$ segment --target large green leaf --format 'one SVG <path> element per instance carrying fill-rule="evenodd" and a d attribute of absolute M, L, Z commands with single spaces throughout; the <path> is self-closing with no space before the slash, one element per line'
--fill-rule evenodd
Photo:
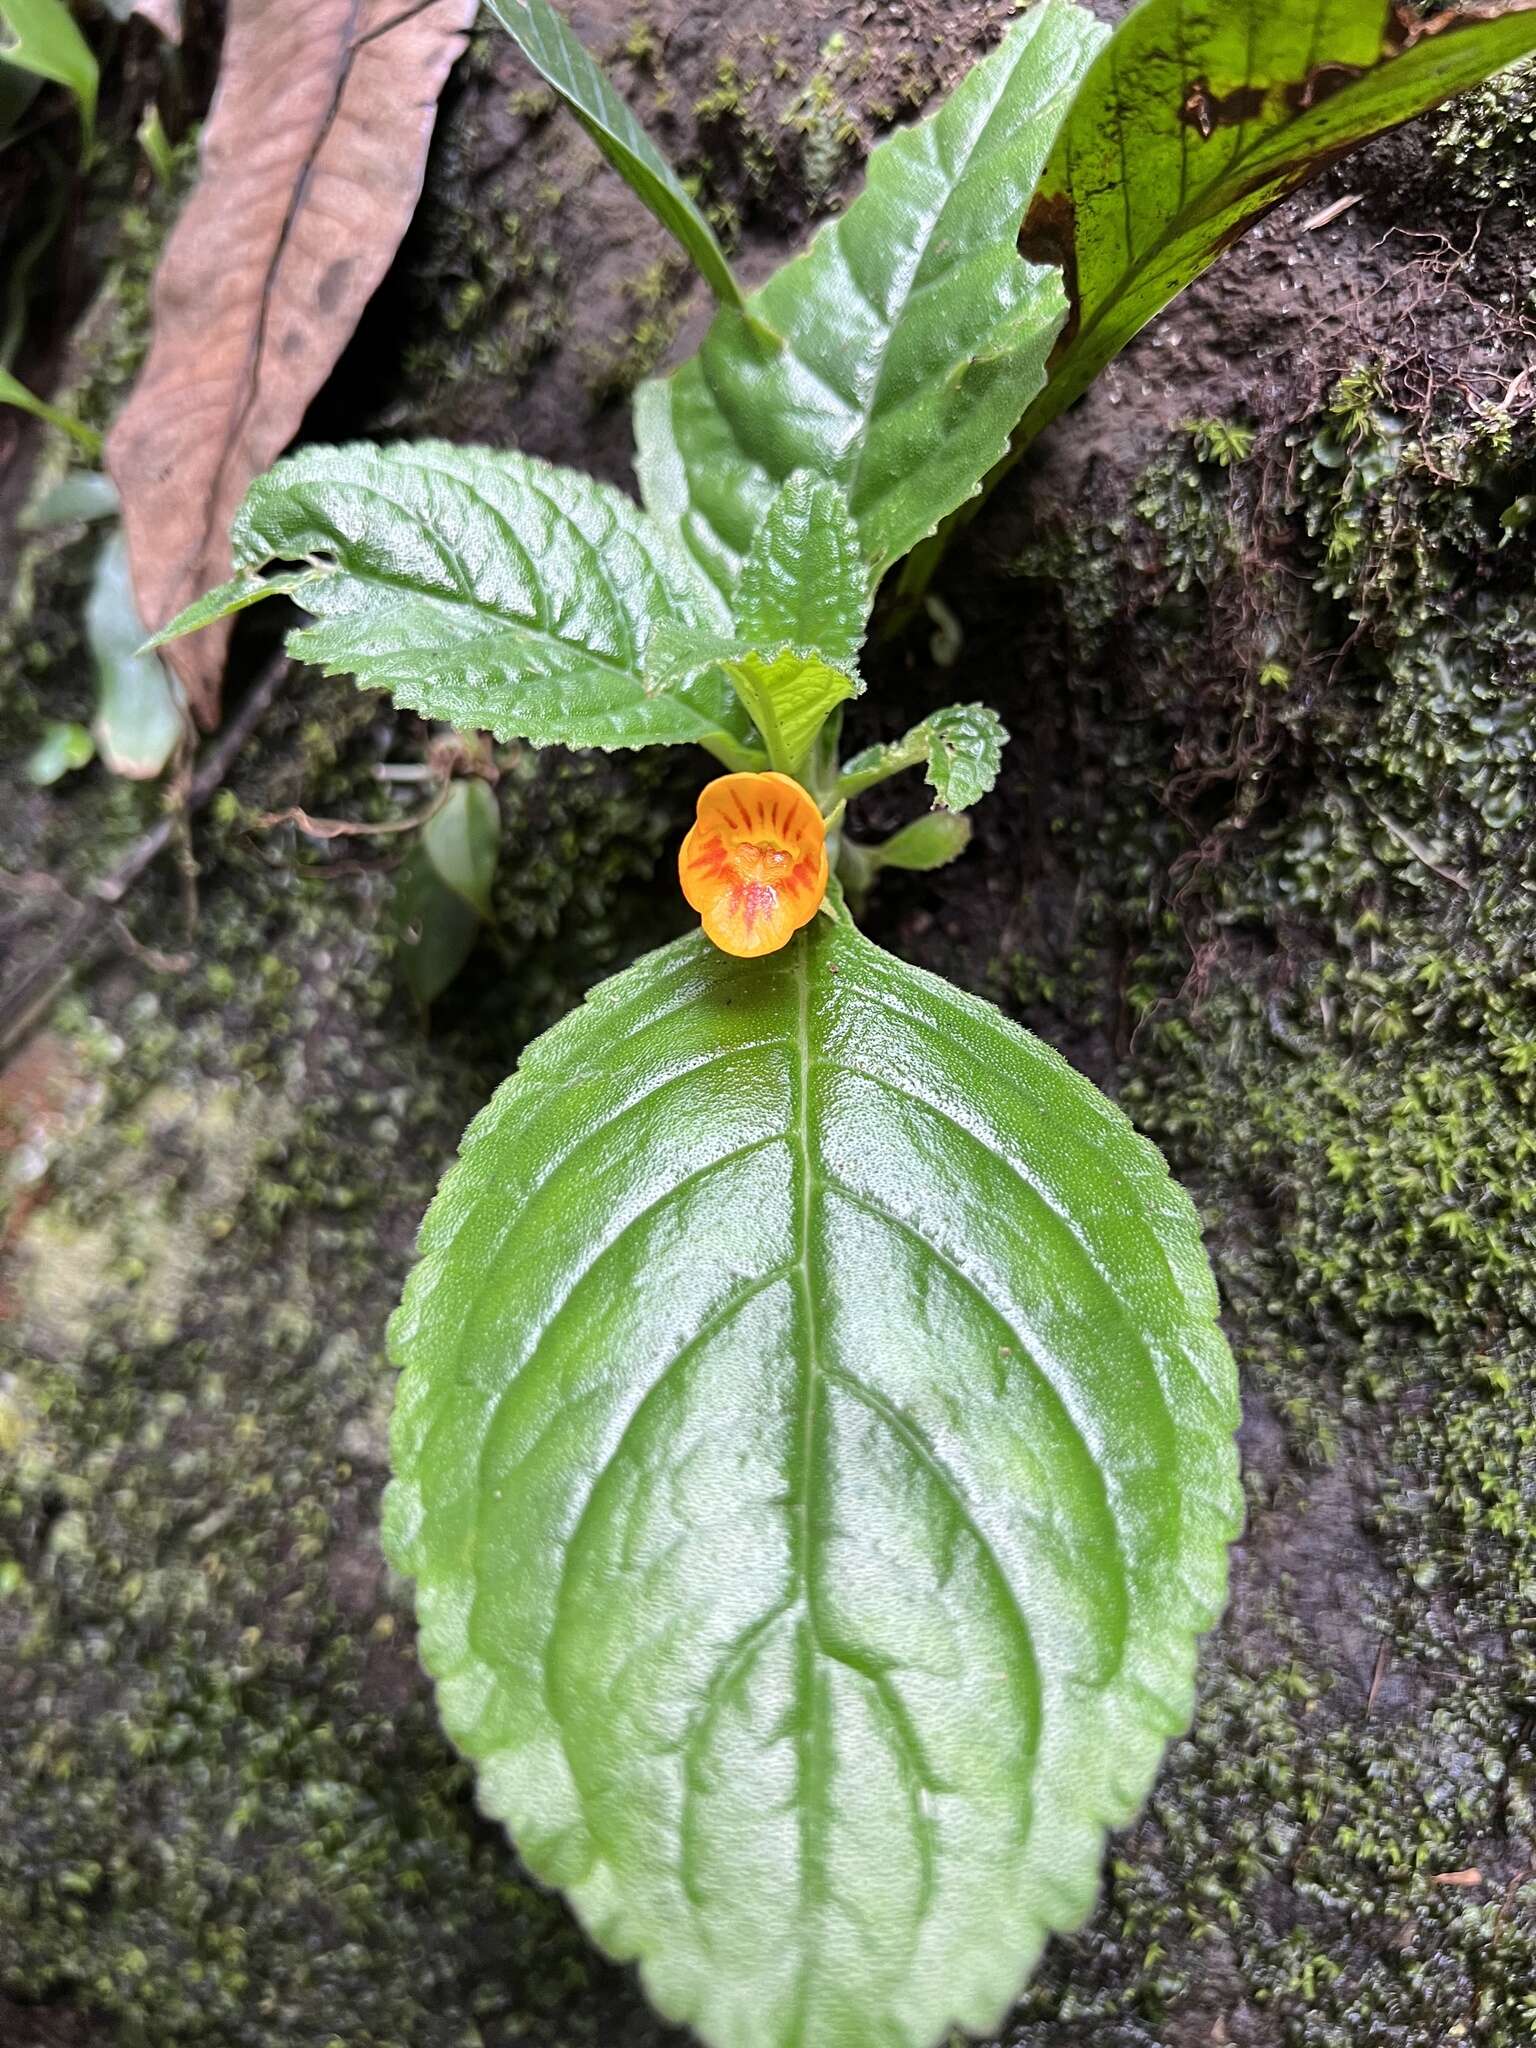
<path fill-rule="evenodd" d="M 798 469 L 834 478 L 846 494 L 870 570 L 878 576 L 963 501 L 1002 454 L 1014 425 L 1044 381 L 1044 360 L 1065 315 L 1060 274 L 1018 257 L 1018 227 L 1073 91 L 1103 32 L 1075 0 L 1044 0 L 1012 27 L 1000 49 L 972 70 L 934 116 L 892 137 L 873 153 L 862 196 L 748 301 L 756 320 L 722 309 L 697 358 L 636 394 L 638 464 L 646 503 L 673 528 L 726 594 L 779 485 Z"/>
<path fill-rule="evenodd" d="M 422 1649 L 448 1730 L 480 1767 L 479 1799 L 612 1954 L 639 1958 L 652 1999 L 721 2048 L 924 2048 L 950 2023 L 990 2029 L 1013 1999 L 1048 1930 L 1077 1924 L 1094 1896 L 1104 1828 L 1129 1818 L 1191 1706 L 1195 1635 L 1220 1611 L 1227 1544 L 1239 1524 L 1234 1378 L 1194 1212 L 1155 1152 L 1089 1083 L 995 1011 L 821 918 L 771 960 L 734 962 L 697 936 L 643 960 L 538 1043 L 473 1127 L 431 1211 L 391 1343 L 400 1365 L 386 1547 L 416 1582 Z"/>
<path fill-rule="evenodd" d="M 1146 322 L 1209 266 L 1257 217 L 1346 150 L 1403 123 L 1536 49 L 1536 0 L 1514 0 L 1414 20 L 1408 8 L 1382 0 L 1143 0 L 1123 22 L 1089 71 L 1050 158 L 1028 217 L 1023 246 L 1040 261 L 1064 265 L 1073 309 L 1047 385 L 1024 421 L 1023 442 L 1076 398 Z"/>
<path fill-rule="evenodd" d="M 158 637 L 164 639 L 271 594 L 293 595 L 316 617 L 287 642 L 295 657 L 390 692 L 399 703 L 460 728 L 548 744 L 613 748 L 698 742 L 733 766 L 751 764 L 751 725 L 722 676 L 710 670 L 680 689 L 647 697 L 642 676 L 647 647 L 660 624 L 715 628 L 728 621 L 716 595 L 641 509 L 616 489 L 526 455 L 426 444 L 308 448 L 253 483 L 231 531 L 235 580 L 189 608 Z M 329 573 L 280 576 L 263 588 L 250 575 L 272 561 L 308 564 Z"/>
<path fill-rule="evenodd" d="M 741 307 L 744 299 L 712 227 L 598 63 L 592 58 L 558 10 L 543 0 L 486 0 L 487 6 L 558 95 L 570 107 L 604 155 L 687 252 L 722 304 Z"/>

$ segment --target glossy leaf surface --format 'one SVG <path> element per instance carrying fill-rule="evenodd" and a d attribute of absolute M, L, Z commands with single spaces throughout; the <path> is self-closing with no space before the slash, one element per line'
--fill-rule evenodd
<path fill-rule="evenodd" d="M 786 647 L 770 654 L 752 651 L 726 662 L 725 669 L 739 698 L 766 743 L 771 761 L 783 772 L 798 774 L 803 768 L 817 735 L 832 709 L 860 694 L 863 685 L 854 673 L 826 662 L 819 655 Z"/>
<path fill-rule="evenodd" d="M 546 0 L 485 0 L 489 10 L 515 40 L 520 49 L 581 122 L 602 153 L 685 250 L 723 305 L 742 306 L 742 295 L 712 227 L 600 65 L 585 48 L 561 13 Z"/>
<path fill-rule="evenodd" d="M 792 646 L 816 649 L 829 663 L 849 663 L 861 647 L 872 593 L 871 580 L 846 496 L 834 482 L 797 471 L 776 494 L 754 536 L 735 593 L 733 606 L 741 639 L 756 646 Z"/>
<path fill-rule="evenodd" d="M 650 1996 L 721 2048 L 925 2048 L 951 2023 L 990 2029 L 1015 1995 L 1048 1929 L 1075 1925 L 1093 1901 L 1104 1828 L 1129 1818 L 1191 1706 L 1195 1635 L 1221 1608 L 1227 1544 L 1238 1525 L 1234 1378 L 1194 1212 L 1155 1152 L 1089 1083 L 999 1014 L 820 917 L 771 960 L 734 962 L 698 936 L 644 959 L 536 1044 L 473 1128 L 423 1227 L 418 1265 L 391 1333 L 400 1382 L 385 1541 L 416 1584 L 422 1648 L 448 1730 L 479 1766 L 479 1799 L 612 1954 L 640 1958 Z"/>
<path fill-rule="evenodd" d="M 547 744 L 614 748 L 699 742 L 733 764 L 751 739 L 750 725 L 723 677 L 710 672 L 674 691 L 647 697 L 642 677 L 646 650 L 658 626 L 719 624 L 719 602 L 633 501 L 609 486 L 520 454 L 422 444 L 309 449 L 279 464 L 252 486 L 234 524 L 232 544 L 236 568 L 252 573 L 270 562 L 305 562 L 331 573 L 278 579 L 266 588 L 295 595 L 316 618 L 287 642 L 296 658 L 389 691 L 397 702 L 460 728 Z M 249 586 L 236 578 L 225 607 L 249 600 Z"/>
<path fill-rule="evenodd" d="M 876 577 L 970 495 L 1000 456 L 1017 421 L 1044 381 L 1046 357 L 1066 314 L 1060 273 L 1019 259 L 1018 228 L 1073 91 L 1104 31 L 1072 0 L 1043 0 L 1012 27 L 998 50 L 968 73 L 934 116 L 891 137 L 872 154 L 864 193 L 747 302 L 769 338 L 740 313 L 720 312 L 697 358 L 636 394 L 638 465 L 646 503 L 682 540 L 727 595 L 778 486 L 800 469 L 834 479 L 846 494 L 869 570 Z"/>
<path fill-rule="evenodd" d="M 1395 127 L 1536 49 L 1536 0 L 1513 0 L 1415 19 L 1409 8 L 1382 0 L 1143 0 L 1121 24 L 1090 70 L 1050 158 L 1026 224 L 1023 247 L 1038 260 L 1065 266 L 1072 313 L 1047 386 L 1024 421 L 1023 442 L 1073 401 L 1146 322 L 1208 267 L 1256 218 L 1344 151 Z"/>
<path fill-rule="evenodd" d="M 950 864 L 966 851 L 972 835 L 971 820 L 948 810 L 934 810 L 911 821 L 878 846 L 867 849 L 867 855 L 877 869 L 894 869 L 915 872 L 929 872 Z"/>
<path fill-rule="evenodd" d="M 853 667 L 832 664 L 811 648 L 782 646 L 756 647 L 742 640 L 663 628 L 656 636 L 647 659 L 648 687 L 665 691 L 691 684 L 717 667 L 727 678 L 766 746 L 768 759 L 780 772 L 798 774 L 819 731 L 832 709 L 862 693 L 863 683 Z"/>

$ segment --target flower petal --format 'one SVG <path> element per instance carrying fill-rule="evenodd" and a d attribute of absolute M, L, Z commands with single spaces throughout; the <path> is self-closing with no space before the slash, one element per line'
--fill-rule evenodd
<path fill-rule="evenodd" d="M 686 900 L 700 913 L 704 930 L 714 943 L 737 957 L 752 958 L 777 950 L 815 915 L 825 895 L 828 877 L 824 822 L 811 795 L 790 777 L 770 772 L 729 774 L 712 781 L 699 795 L 696 820 L 679 852 L 679 879 Z"/>

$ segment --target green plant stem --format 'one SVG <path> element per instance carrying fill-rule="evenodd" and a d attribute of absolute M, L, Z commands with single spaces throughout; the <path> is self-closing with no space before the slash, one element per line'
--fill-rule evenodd
<path fill-rule="evenodd" d="M 759 772 L 771 764 L 769 756 L 758 750 L 739 745 L 724 734 L 718 734 L 699 743 L 730 772 Z"/>
<path fill-rule="evenodd" d="M 909 734 L 909 743 L 915 739 L 915 744 L 906 743 L 887 754 L 878 765 L 855 774 L 841 774 L 836 781 L 833 794 L 838 798 L 851 800 L 870 788 L 912 767 L 920 765 L 927 759 L 928 744 L 925 732 L 919 740 Z"/>
<path fill-rule="evenodd" d="M 101 436 L 88 425 L 37 397 L 7 370 L 0 368 L 0 404 L 9 404 L 38 418 L 69 435 L 92 459 L 99 459 L 102 447 Z"/>
<path fill-rule="evenodd" d="M 840 786 L 838 770 L 843 717 L 843 708 L 839 705 L 829 716 L 818 733 L 802 778 L 825 814 L 830 812 L 844 794 Z"/>

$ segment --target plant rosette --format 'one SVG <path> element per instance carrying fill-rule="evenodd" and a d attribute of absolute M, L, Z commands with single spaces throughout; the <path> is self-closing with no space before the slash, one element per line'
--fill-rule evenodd
<path fill-rule="evenodd" d="M 899 740 L 839 758 L 877 586 L 898 563 L 911 601 L 957 515 L 1158 309 L 1319 164 L 1536 49 L 1531 4 L 1426 16 L 1332 0 L 1142 0 L 1111 37 L 1076 0 L 1037 0 L 934 113 L 873 152 L 863 193 L 757 292 L 743 294 L 705 216 L 548 0 L 490 0 L 493 11 L 709 279 L 720 305 L 698 355 L 636 397 L 640 505 L 618 490 L 522 454 L 424 444 L 303 449 L 254 482 L 232 528 L 233 577 L 165 629 L 183 633 L 279 592 L 307 611 L 291 652 L 462 731 L 574 748 L 698 744 L 718 763 L 678 861 L 701 930 L 620 973 L 535 1045 L 472 1127 L 428 1215 L 390 1345 L 400 1369 L 384 1542 L 415 1584 L 421 1648 L 448 1732 L 478 1768 L 479 1800 L 612 1955 L 637 1960 L 655 2005 L 720 2048 L 914 2048 L 1000 2023 L 1051 1931 L 1077 1926 L 1094 1901 L 1105 1830 L 1130 1820 L 1192 1708 L 1197 1636 L 1219 1616 L 1240 1512 L 1236 1378 L 1194 1209 L 1155 1150 L 1088 1081 L 996 1009 L 875 947 L 850 914 L 886 870 L 933 868 L 965 851 L 969 810 L 996 783 L 1006 731 L 984 704 L 939 709 Z M 458 937 L 418 965 L 419 994 L 445 985 L 488 910 L 495 810 L 483 791 L 444 802 L 409 886 L 453 899 Z M 933 807 L 879 845 L 855 841 L 847 819 L 870 787 L 921 768 Z"/>

